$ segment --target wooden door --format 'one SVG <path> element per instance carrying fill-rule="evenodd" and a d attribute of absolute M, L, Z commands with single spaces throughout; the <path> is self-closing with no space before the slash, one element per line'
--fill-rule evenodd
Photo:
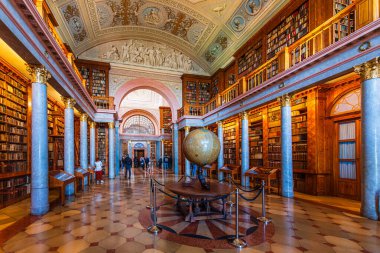
<path fill-rule="evenodd" d="M 335 156 L 334 165 L 334 191 L 336 196 L 341 197 L 358 200 L 360 200 L 360 150 L 360 120 L 358 119 L 349 120 L 336 122 L 335 127 L 336 139 L 335 137 L 334 158 Z"/>

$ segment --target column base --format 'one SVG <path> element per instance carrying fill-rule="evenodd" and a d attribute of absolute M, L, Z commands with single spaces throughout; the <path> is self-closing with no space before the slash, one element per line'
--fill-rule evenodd
<path fill-rule="evenodd" d="M 39 216 L 42 215 L 46 214 L 49 210 L 49 205 L 45 206 L 42 206 L 33 208 L 32 206 L 31 211 L 31 215 Z"/>
<path fill-rule="evenodd" d="M 292 192 L 282 192 L 282 197 L 290 198 L 294 198 L 294 193 Z"/>
<path fill-rule="evenodd" d="M 376 210 L 365 210 L 361 209 L 361 212 L 360 212 L 362 216 L 367 218 L 373 220 L 377 221 L 380 220 L 380 213 L 377 213 Z"/>

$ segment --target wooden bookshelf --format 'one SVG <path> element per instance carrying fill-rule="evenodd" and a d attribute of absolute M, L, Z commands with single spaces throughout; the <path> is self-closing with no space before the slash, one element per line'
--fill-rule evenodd
<path fill-rule="evenodd" d="M 190 114 L 196 115 L 200 115 L 202 114 L 197 112 L 193 110 L 198 110 L 197 106 L 201 106 L 205 104 L 210 101 L 211 95 L 211 79 L 208 77 L 184 74 L 182 77 L 183 106 L 189 108 L 189 112 L 190 111 L 194 112 Z"/>
<path fill-rule="evenodd" d="M 86 87 L 90 95 L 94 97 L 109 97 L 109 76 L 110 64 L 108 63 L 92 61 L 84 60 L 76 60 L 76 64 L 83 77 L 86 81 Z M 102 107 L 101 104 L 97 104 L 98 108 L 99 106 L 103 109 L 108 109 L 109 105 L 104 104 Z"/>
<path fill-rule="evenodd" d="M 166 155 L 165 154 L 169 157 L 170 156 L 172 156 L 172 141 L 170 140 L 165 140 L 164 143 L 164 153 L 162 154 Z"/>
<path fill-rule="evenodd" d="M 150 162 L 155 165 L 156 157 L 156 142 L 152 141 L 154 142 L 150 142 Z"/>
<path fill-rule="evenodd" d="M 355 31 L 355 12 L 351 12 L 351 13 L 338 24 L 338 23 L 334 24 L 334 34 L 333 34 L 335 42 Z M 337 14 L 338 13 L 349 5 L 352 4 L 352 0 L 334 0 L 333 3 L 333 15 Z"/>
<path fill-rule="evenodd" d="M 238 75 L 240 75 L 243 73 L 248 73 L 252 71 L 258 67 L 263 63 L 262 54 L 263 49 L 262 44 L 262 40 L 258 39 L 255 43 L 248 45 L 246 50 L 244 54 L 240 56 L 238 60 L 237 59 L 238 69 Z"/>
<path fill-rule="evenodd" d="M 59 105 L 54 99 L 48 98 L 48 105 L 47 103 L 48 109 L 48 160 L 49 170 L 58 170 L 63 169 L 64 163 L 63 165 L 64 159 L 64 108 Z"/>
<path fill-rule="evenodd" d="M 250 157 L 250 167 L 263 167 L 264 165 L 263 154 L 263 122 L 262 111 L 258 111 L 253 113 L 249 115 L 249 145 L 250 153 L 249 151 Z"/>
<path fill-rule="evenodd" d="M 302 37 L 308 33 L 308 2 L 304 2 L 297 10 L 295 10 L 292 14 L 288 16 L 280 22 L 280 24 L 267 34 L 267 60 L 268 60 L 275 56 L 276 53 L 282 50 L 285 46 L 289 46 Z"/>
<path fill-rule="evenodd" d="M 108 130 L 107 132 L 108 127 L 107 123 L 97 123 L 96 134 L 97 138 L 96 139 L 97 143 L 96 148 L 96 157 L 97 157 L 102 161 L 103 165 L 107 168 L 108 154 L 108 147 L 107 143 L 108 135 L 107 137 L 108 132 Z"/>
<path fill-rule="evenodd" d="M 225 123 L 223 127 L 224 131 L 223 130 L 224 146 L 224 163 L 227 164 L 236 164 L 237 166 L 239 157 L 238 155 L 239 147 L 240 146 L 238 142 L 239 138 L 239 133 L 237 130 L 239 129 L 239 125 L 236 120 L 231 121 L 233 122 Z"/>
<path fill-rule="evenodd" d="M 275 168 L 281 168 L 281 110 L 280 105 L 276 104 L 268 107 L 268 167 Z"/>
<path fill-rule="evenodd" d="M 171 108 L 169 107 L 159 107 L 160 115 L 160 132 L 163 128 L 164 130 L 164 132 L 167 133 L 171 134 L 172 132 L 171 126 L 172 124 L 172 115 Z"/>
<path fill-rule="evenodd" d="M 29 196 L 30 192 L 30 169 L 28 166 L 28 147 L 29 139 L 27 127 L 28 127 L 28 108 L 27 104 L 28 94 L 28 80 L 23 77 L 20 73 L 6 62 L 0 59 L 0 208 L 19 201 Z"/>

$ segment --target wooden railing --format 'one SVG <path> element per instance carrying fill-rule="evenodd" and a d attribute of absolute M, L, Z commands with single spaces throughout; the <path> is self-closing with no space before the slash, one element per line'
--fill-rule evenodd
<path fill-rule="evenodd" d="M 98 109 L 105 109 L 114 110 L 115 108 L 114 101 L 114 97 L 108 97 L 92 96 L 92 98 L 94 102 Z"/>
<path fill-rule="evenodd" d="M 235 98 L 240 94 L 242 93 L 241 90 L 241 84 L 240 86 L 241 81 L 240 78 L 239 80 L 229 87 L 220 93 L 221 105 L 222 105 L 229 102 Z"/>
<path fill-rule="evenodd" d="M 289 46 L 288 50 L 289 54 L 289 67 L 293 66 L 299 63 L 318 52 L 327 47 L 347 36 L 356 30 L 356 20 L 357 9 L 358 3 L 353 3 L 326 21 L 290 46 Z M 345 27 L 347 29 L 341 29 Z"/>
<path fill-rule="evenodd" d="M 209 102 L 204 105 L 204 113 L 206 114 L 211 111 L 215 109 L 219 106 L 220 99 L 220 95 L 218 93 L 217 96 L 216 96 L 209 101 Z"/>

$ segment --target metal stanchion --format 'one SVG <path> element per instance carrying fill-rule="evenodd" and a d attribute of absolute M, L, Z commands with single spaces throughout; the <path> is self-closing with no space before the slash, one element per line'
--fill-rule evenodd
<path fill-rule="evenodd" d="M 263 186 L 262 193 L 262 216 L 257 218 L 257 219 L 265 224 L 267 224 L 271 222 L 271 218 L 266 217 L 266 213 L 265 198 L 265 180 L 262 180 L 262 188 Z"/>
<path fill-rule="evenodd" d="M 157 222 L 156 205 L 156 185 L 157 184 L 153 183 L 153 208 L 151 212 L 152 212 L 153 216 L 153 222 L 152 226 L 148 227 L 148 232 L 156 234 L 162 231 L 162 229 L 161 228 L 157 226 Z"/>
<path fill-rule="evenodd" d="M 237 248 L 243 248 L 247 246 L 247 244 L 244 240 L 239 238 L 239 206 L 238 208 L 239 200 L 239 190 L 237 187 L 236 192 L 235 209 L 235 215 L 236 219 L 235 224 L 236 222 L 235 233 L 236 233 L 235 238 L 230 240 L 229 243 Z"/>
<path fill-rule="evenodd" d="M 231 195 L 229 195 L 228 200 L 226 203 L 229 207 L 229 214 L 232 215 L 232 208 L 234 204 L 231 198 Z M 231 180 L 231 176 L 229 174 L 228 177 L 228 183 L 230 187 L 232 184 Z"/>
<path fill-rule="evenodd" d="M 150 177 L 149 183 L 150 185 L 149 189 L 150 195 L 150 204 L 146 206 L 147 209 L 151 209 L 152 211 L 153 207 L 153 193 L 152 195 L 153 189 L 153 180 L 151 176 Z"/>

